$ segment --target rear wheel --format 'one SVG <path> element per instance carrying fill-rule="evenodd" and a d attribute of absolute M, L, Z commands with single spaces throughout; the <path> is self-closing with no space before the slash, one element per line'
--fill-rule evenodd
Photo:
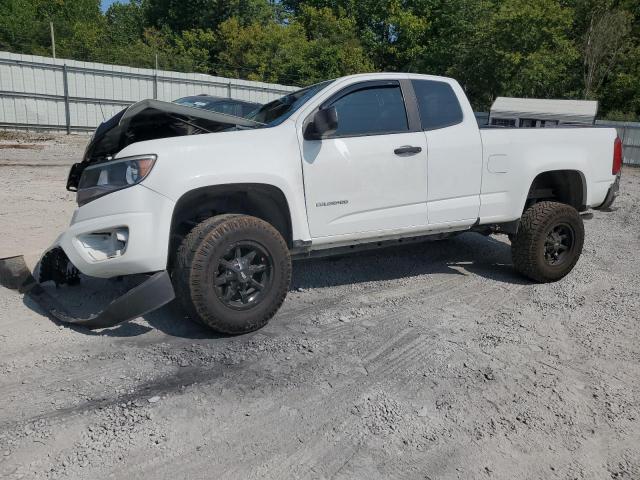
<path fill-rule="evenodd" d="M 538 282 L 551 282 L 561 279 L 571 271 L 577 262 L 581 254 L 584 241 L 584 227 L 582 219 L 576 210 L 571 206 L 555 202 L 546 201 L 535 204 L 524 212 L 516 235 L 512 242 L 512 258 L 515 269 L 529 278 Z"/>
<path fill-rule="evenodd" d="M 278 231 L 268 223 L 254 217 L 243 215 L 220 215 L 207 220 L 195 227 L 184 239 L 177 254 L 173 277 L 176 293 L 186 311 L 191 318 L 219 332 L 230 334 L 240 334 L 258 329 L 265 325 L 281 306 L 288 291 L 291 274 L 291 259 L 286 243 Z"/>

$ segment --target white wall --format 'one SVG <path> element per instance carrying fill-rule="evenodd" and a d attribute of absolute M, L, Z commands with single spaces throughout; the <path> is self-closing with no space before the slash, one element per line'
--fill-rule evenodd
<path fill-rule="evenodd" d="M 70 127 L 72 131 L 90 130 L 128 105 L 137 101 L 154 97 L 155 89 L 159 100 L 171 101 L 184 96 L 203 93 L 253 102 L 265 103 L 296 89 L 295 87 L 211 76 L 202 74 L 192 74 L 136 68 L 0 52 L 0 128 L 41 128 L 67 130 L 67 104 Z M 65 101 L 64 66 L 67 72 L 68 102 Z"/>

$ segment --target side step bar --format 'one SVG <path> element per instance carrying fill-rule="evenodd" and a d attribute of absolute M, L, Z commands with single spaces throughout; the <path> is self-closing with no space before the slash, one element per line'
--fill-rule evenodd
<path fill-rule="evenodd" d="M 0 259 L 0 285 L 23 293 L 33 300 L 51 316 L 61 322 L 85 327 L 91 329 L 97 329 L 108 328 L 149 313 L 163 306 L 173 300 L 175 296 L 171 280 L 167 271 L 161 271 L 152 275 L 142 283 L 111 302 L 101 313 L 93 315 L 87 318 L 77 318 L 68 313 L 66 309 L 37 282 L 29 270 L 22 256 Z"/>

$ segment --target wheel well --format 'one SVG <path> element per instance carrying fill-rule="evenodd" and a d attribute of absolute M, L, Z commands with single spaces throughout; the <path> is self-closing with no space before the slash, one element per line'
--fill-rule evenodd
<path fill-rule="evenodd" d="M 586 210 L 586 185 L 583 176 L 579 171 L 571 170 L 558 170 L 540 173 L 533 181 L 527 197 L 525 209 L 538 202 L 543 201 L 550 200 L 570 205 L 580 212 Z"/>
<path fill-rule="evenodd" d="M 216 215 L 233 213 L 251 215 L 261 219 L 269 223 L 279 231 L 291 249 L 292 243 L 292 232 L 290 211 L 286 198 L 281 190 L 271 185 L 255 184 L 230 184 L 205 187 L 199 188 L 186 193 L 179 199 L 174 209 L 171 225 L 168 266 L 170 269 L 181 241 L 195 226 L 204 220 Z"/>

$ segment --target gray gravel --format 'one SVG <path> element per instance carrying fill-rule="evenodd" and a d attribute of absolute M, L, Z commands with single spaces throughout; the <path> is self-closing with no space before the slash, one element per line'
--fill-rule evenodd
<path fill-rule="evenodd" d="M 94 332 L 57 325 L 20 295 L 0 289 L 0 477 L 9 479 L 194 478 L 280 479 L 284 478 L 539 479 L 640 479 L 640 326 L 640 170 L 624 170 L 621 196 L 612 212 L 596 212 L 586 223 L 587 237 L 583 256 L 572 274 L 556 284 L 535 285 L 512 273 L 508 240 L 466 233 L 454 239 L 339 258 L 296 263 L 291 292 L 281 310 L 264 330 L 240 337 L 218 336 L 186 320 L 174 305 L 110 330 Z M 0 174 L 5 188 L 0 193 L 0 256 L 43 250 L 69 222 L 74 200 L 63 188 L 68 165 L 81 154 L 84 139 L 23 137 L 19 140 L 32 147 L 34 161 L 29 160 L 30 147 L 0 148 Z M 54 293 L 79 309 L 91 309 L 123 286 L 112 282 L 92 282 L 83 293 L 65 287 Z M 63 167 L 46 164 L 49 153 Z"/>

